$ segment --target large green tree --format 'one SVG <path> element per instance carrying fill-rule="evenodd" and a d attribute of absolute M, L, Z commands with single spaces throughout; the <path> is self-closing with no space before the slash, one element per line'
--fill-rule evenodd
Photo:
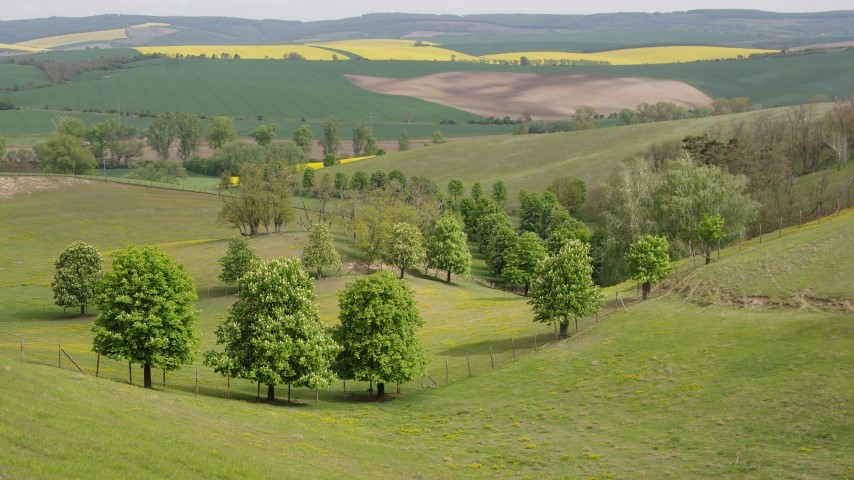
<path fill-rule="evenodd" d="M 293 142 L 304 151 L 306 156 L 310 156 L 313 146 L 313 134 L 309 125 L 303 124 L 293 133 Z"/>
<path fill-rule="evenodd" d="M 222 269 L 219 275 L 220 280 L 228 284 L 236 284 L 243 275 L 252 268 L 259 258 L 250 246 L 247 238 L 243 236 L 234 236 L 229 239 L 226 254 L 218 261 Z"/>
<path fill-rule="evenodd" d="M 334 338 L 342 348 L 336 359 L 336 370 L 340 378 L 376 382 L 378 396 L 383 396 L 385 382 L 406 382 L 424 374 L 427 362 L 424 350 L 416 336 L 416 329 L 424 323 L 415 303 L 413 291 L 408 284 L 385 270 L 350 282 L 339 294 L 340 324 L 334 331 Z"/>
<path fill-rule="evenodd" d="M 696 229 L 696 234 L 701 243 L 704 247 L 705 259 L 705 264 L 710 264 L 712 248 L 725 237 L 724 225 L 725 227 L 724 219 L 719 215 L 710 215 L 704 212 Z"/>
<path fill-rule="evenodd" d="M 334 245 L 334 240 L 328 228 L 325 224 L 314 224 L 311 229 L 308 242 L 302 252 L 302 262 L 305 268 L 315 271 L 318 279 L 321 279 L 323 268 L 337 268 L 340 264 L 340 257 Z"/>
<path fill-rule="evenodd" d="M 51 284 L 56 305 L 63 307 L 79 307 L 81 316 L 85 314 L 87 305 L 93 302 L 96 298 L 97 291 L 102 274 L 102 262 L 100 254 L 96 248 L 83 242 L 76 241 L 63 250 L 56 261 L 54 278 Z"/>
<path fill-rule="evenodd" d="M 218 149 L 224 145 L 237 139 L 237 133 L 234 126 L 232 117 L 222 116 L 214 116 L 209 118 L 208 125 L 208 133 L 207 137 L 209 145 L 214 149 Z"/>
<path fill-rule="evenodd" d="M 541 263 L 532 281 L 530 302 L 534 313 L 534 320 L 543 323 L 558 323 L 560 327 L 559 338 L 566 338 L 570 319 L 574 319 L 577 327 L 577 318 L 596 313 L 603 304 L 603 296 L 600 288 L 592 282 L 592 266 L 588 245 L 576 240 L 570 240 L 558 255 L 548 257 Z"/>
<path fill-rule="evenodd" d="M 97 164 L 93 155 L 88 149 L 83 146 L 79 138 L 68 135 L 60 135 L 35 146 L 34 150 L 43 170 L 48 173 L 55 173 L 85 175 L 93 173 Z"/>
<path fill-rule="evenodd" d="M 216 330 L 217 344 L 225 346 L 222 352 L 212 350 L 205 353 L 205 364 L 213 366 L 216 372 L 232 377 L 247 379 L 267 386 L 267 400 L 275 400 L 275 386 L 281 384 L 312 388 L 328 386 L 334 379 L 332 366 L 339 349 L 320 319 L 313 283 L 303 270 L 299 259 L 280 259 L 259 262 L 239 280 L 239 297 L 229 309 L 226 320 Z"/>
<path fill-rule="evenodd" d="M 451 274 L 466 275 L 470 273 L 472 256 L 468 248 L 466 234 L 462 220 L 457 215 L 446 215 L 439 218 L 435 222 L 432 233 L 429 237 L 427 251 L 428 266 L 437 269 L 447 271 L 447 283 L 451 282 Z"/>
<path fill-rule="evenodd" d="M 155 118 L 145 129 L 144 135 L 149 145 L 157 154 L 159 158 L 165 160 L 169 159 L 171 146 L 177 133 L 176 117 L 174 113 L 168 112 L 159 114 Z"/>
<path fill-rule="evenodd" d="M 507 188 L 505 183 L 503 180 L 499 180 L 492 184 L 492 192 L 491 197 L 495 202 L 500 203 L 507 199 Z"/>
<path fill-rule="evenodd" d="M 671 270 L 669 251 L 670 247 L 666 237 L 645 234 L 640 236 L 630 249 L 626 259 L 629 275 L 635 280 L 642 282 L 642 300 L 648 300 L 652 284 L 657 283 L 666 278 Z"/>
<path fill-rule="evenodd" d="M 178 148 L 178 155 L 183 160 L 187 160 L 194 155 L 198 149 L 202 137 L 201 122 L 200 118 L 196 115 L 184 112 L 180 112 L 175 115 L 175 119 L 176 135 L 179 141 Z"/>
<path fill-rule="evenodd" d="M 269 124 L 261 125 L 249 132 L 248 135 L 256 141 L 260 146 L 267 146 L 271 144 L 276 136 L 277 133 L 280 128 L 280 125 L 276 123 L 271 123 Z"/>
<path fill-rule="evenodd" d="M 323 134 L 319 141 L 323 151 L 324 156 L 331 154 L 336 156 L 341 147 L 341 132 L 342 124 L 341 120 L 334 116 L 330 116 L 324 121 Z"/>
<path fill-rule="evenodd" d="M 93 325 L 93 351 L 113 359 L 126 359 L 130 362 L 143 364 L 144 372 L 144 387 L 152 388 L 151 366 L 171 371 L 193 362 L 199 344 L 198 313 L 195 307 L 196 293 L 194 283 L 186 268 L 153 246 L 132 246 L 113 253 L 112 270 L 104 275 L 97 301 L 101 311 Z"/>
<path fill-rule="evenodd" d="M 536 273 L 539 264 L 546 256 L 547 252 L 543 242 L 537 234 L 533 232 L 523 232 L 506 258 L 504 267 L 502 271 L 502 276 L 507 282 L 518 285 L 523 285 L 524 289 L 524 296 L 528 295 L 530 285 Z"/>
<path fill-rule="evenodd" d="M 384 257 L 390 264 L 400 268 L 400 278 L 403 279 L 406 268 L 411 268 L 423 262 L 425 258 L 426 249 L 424 245 L 424 240 L 420 231 L 417 227 L 408 223 L 398 223 L 392 226 L 391 233 L 387 240 Z"/>
<path fill-rule="evenodd" d="M 586 199 L 587 188 L 585 182 L 579 178 L 568 176 L 561 176 L 553 179 L 549 185 L 548 191 L 554 193 L 559 204 L 566 208 L 571 213 L 575 213 L 584 203 Z"/>

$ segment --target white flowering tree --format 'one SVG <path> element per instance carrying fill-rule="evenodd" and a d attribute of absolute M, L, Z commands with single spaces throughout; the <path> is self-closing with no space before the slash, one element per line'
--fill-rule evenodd
<path fill-rule="evenodd" d="M 61 252 L 55 264 L 55 275 L 51 284 L 56 305 L 63 307 L 79 307 L 81 316 L 85 314 L 87 305 L 95 300 L 98 286 L 102 275 L 102 261 L 98 250 L 94 247 L 83 242 L 76 241 Z"/>
<path fill-rule="evenodd" d="M 568 241 L 562 250 L 556 255 L 547 258 L 541 262 L 532 280 L 530 301 L 534 314 L 534 321 L 545 323 L 558 323 L 560 327 L 560 338 L 566 338 L 569 320 L 573 318 L 578 329 L 578 318 L 593 314 L 601 308 L 604 299 L 600 288 L 592 282 L 592 263 L 589 254 L 589 246 L 575 239 Z"/>
<path fill-rule="evenodd" d="M 652 283 L 658 283 L 669 275 L 671 268 L 669 253 L 669 244 L 665 236 L 643 235 L 631 246 L 626 258 L 629 273 L 632 278 L 642 283 L 642 299 L 648 299 Z"/>
<path fill-rule="evenodd" d="M 325 224 L 314 224 L 311 230 L 308 243 L 304 248 L 302 254 L 302 263 L 307 268 L 315 271 L 318 279 L 320 279 L 324 268 L 337 268 L 340 264 L 340 258 L 339 254 L 335 248 L 333 238 L 328 228 Z"/>
<path fill-rule="evenodd" d="M 267 400 L 275 400 L 275 386 L 281 384 L 292 386 L 314 388 L 329 386 L 335 377 L 331 366 L 339 349 L 320 319 L 313 283 L 303 270 L 300 260 L 281 258 L 267 262 L 261 260 L 240 278 L 238 300 L 230 307 L 226 320 L 216 330 L 217 344 L 225 346 L 223 351 L 209 350 L 205 355 L 205 364 L 213 366 L 216 372 L 232 377 L 248 379 L 267 385 Z"/>

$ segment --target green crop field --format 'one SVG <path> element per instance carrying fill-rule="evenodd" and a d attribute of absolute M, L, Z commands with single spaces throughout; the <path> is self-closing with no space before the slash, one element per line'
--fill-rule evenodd
<path fill-rule="evenodd" d="M 84 74 L 67 84 L 7 93 L 17 106 L 40 109 L 83 111 L 92 109 L 131 112 L 187 111 L 204 115 L 225 115 L 252 120 L 260 115 L 293 128 L 304 118 L 314 124 L 333 114 L 350 123 L 360 120 L 375 122 L 377 132 L 381 138 L 396 138 L 401 130 L 407 130 L 410 136 L 427 137 L 438 127 L 450 136 L 466 136 L 508 132 L 510 127 L 467 125 L 467 121 L 479 118 L 463 111 L 408 97 L 376 94 L 352 85 L 343 75 L 355 74 L 385 77 L 413 77 L 449 71 L 490 71 L 541 72 L 578 71 L 615 75 L 637 75 L 682 80 L 699 88 L 713 97 L 749 96 L 753 105 L 774 106 L 802 102 L 820 93 L 831 98 L 849 96 L 854 89 L 854 50 L 789 58 L 742 61 L 697 62 L 681 64 L 595 67 L 520 67 L 453 62 L 348 61 L 334 62 L 291 62 L 268 60 L 149 60 L 122 70 Z M 46 134 L 46 119 L 31 128 L 4 114 L 0 116 L 0 131 L 16 134 Z M 462 125 L 438 125 L 440 120 L 452 119 Z"/>
<path fill-rule="evenodd" d="M 851 407 L 854 340 L 854 313 L 837 303 L 799 308 L 736 308 L 723 297 L 713 305 L 688 301 L 678 291 L 705 288 L 711 277 L 730 275 L 729 288 L 762 296 L 774 282 L 795 293 L 814 285 L 814 297 L 854 301 L 850 287 L 851 256 L 844 253 L 854 227 L 854 214 L 848 213 L 793 230 L 725 250 L 720 261 L 682 277 L 676 289 L 591 325 L 565 342 L 529 351 L 533 332 L 545 341 L 552 327 L 534 325 L 525 299 L 463 281 L 448 286 L 429 277 L 408 277 L 427 323 L 420 334 L 435 364 L 465 365 L 465 353 L 492 344 L 501 361 L 491 370 L 483 353 L 471 358 L 478 366 L 470 379 L 462 366 L 452 371 L 449 385 L 432 369 L 438 388 L 421 389 L 417 381 L 384 402 L 369 402 L 361 384 L 324 390 L 317 405 L 312 391 L 295 391 L 297 403 L 255 403 L 255 385 L 234 380 L 231 400 L 226 398 L 224 382 L 206 370 L 198 397 L 189 376 L 170 375 L 168 391 L 148 391 L 122 383 L 121 362 L 101 361 L 107 380 L 93 377 L 94 356 L 89 352 L 91 318 L 66 317 L 51 302 L 52 257 L 70 241 L 82 238 L 105 252 L 133 243 L 156 243 L 187 265 L 200 287 L 216 290 L 201 302 L 203 346 L 212 346 L 212 332 L 234 296 L 223 296 L 216 263 L 231 232 L 215 226 L 216 196 L 41 178 L 47 182 L 0 202 L 0 215 L 9 234 L 0 238 L 0 380 L 10 388 L 0 389 L 0 476 L 13 478 L 100 477 L 262 478 L 276 475 L 322 478 L 781 478 L 844 478 L 854 473 L 854 412 Z M 263 257 L 298 254 L 306 236 L 297 226 L 280 235 L 262 235 L 251 242 Z M 316 283 L 323 319 L 335 323 L 335 293 L 348 278 L 333 277 Z M 62 370 L 55 368 L 58 342 L 87 372 L 81 375 L 65 358 Z M 507 347 L 508 337 L 527 341 L 525 353 L 514 362 Z M 26 362 L 20 362 L 19 341 L 24 338 Z M 791 262 L 790 270 L 779 270 L 780 261 Z"/>
<path fill-rule="evenodd" d="M 33 66 L 10 64 L 0 64 L 0 89 L 10 89 L 16 86 L 25 86 L 31 82 L 36 85 L 43 84 L 48 82 L 47 76 L 39 69 Z M 4 96 L 4 91 L 0 96 Z"/>

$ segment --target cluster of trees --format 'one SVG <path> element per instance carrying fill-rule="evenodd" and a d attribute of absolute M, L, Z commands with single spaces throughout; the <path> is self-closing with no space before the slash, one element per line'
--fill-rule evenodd
<path fill-rule="evenodd" d="M 140 57 L 132 56 L 109 56 L 70 62 L 63 62 L 52 60 L 46 60 L 35 58 L 25 58 L 18 60 L 18 64 L 35 66 L 43 71 L 52 83 L 69 82 L 82 73 L 101 70 L 113 70 L 122 68 L 127 64 L 138 60 Z"/>
<path fill-rule="evenodd" d="M 267 399 L 274 400 L 276 384 L 292 386 L 315 388 L 327 386 L 336 378 L 376 382 L 378 394 L 383 395 L 385 382 L 405 382 L 423 374 L 428 359 L 414 332 L 422 323 L 410 286 L 384 271 L 352 281 L 339 293 L 340 325 L 330 330 L 320 320 L 313 284 L 298 259 L 259 260 L 243 238 L 230 239 L 227 255 L 220 261 L 223 268 L 221 278 L 239 284 L 238 300 L 230 307 L 226 320 L 216 330 L 217 342 L 224 349 L 205 352 L 205 363 L 224 375 L 256 381 L 267 386 Z M 97 302 L 100 312 L 93 324 L 93 351 L 113 359 L 123 359 L 144 366 L 144 387 L 152 388 L 152 367 L 172 371 L 193 362 L 199 347 L 198 315 L 194 282 L 185 268 L 155 246 L 133 246 L 113 252 L 112 271 L 102 273 L 100 256 L 95 247 L 76 241 L 60 254 L 52 286 L 59 306 L 79 306 L 83 315 L 87 304 Z"/>

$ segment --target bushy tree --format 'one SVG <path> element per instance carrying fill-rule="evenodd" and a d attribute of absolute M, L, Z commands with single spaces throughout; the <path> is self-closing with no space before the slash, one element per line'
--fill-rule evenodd
<path fill-rule="evenodd" d="M 214 116 L 209 118 L 207 140 L 212 149 L 217 149 L 228 143 L 237 139 L 237 133 L 234 127 L 232 118 L 224 116 Z"/>
<path fill-rule="evenodd" d="M 710 215 L 704 212 L 697 227 L 696 234 L 700 241 L 704 245 L 705 255 L 705 264 L 711 263 L 711 253 L 713 246 L 725 237 L 724 226 L 724 219 L 719 215 Z"/>
<path fill-rule="evenodd" d="M 504 224 L 500 224 L 492 229 L 490 239 L 486 246 L 482 249 L 486 258 L 486 262 L 488 267 L 493 274 L 500 276 L 505 268 L 507 261 L 511 253 L 516 247 L 518 236 L 511 225 Z"/>
<path fill-rule="evenodd" d="M 83 242 L 76 241 L 60 253 L 55 265 L 55 271 L 54 278 L 51 284 L 56 305 L 63 307 L 80 307 L 80 316 L 85 314 L 87 305 L 95 300 L 102 273 L 102 263 L 100 255 L 96 248 Z"/>
<path fill-rule="evenodd" d="M 261 125 L 249 132 L 248 135 L 256 141 L 259 145 L 264 146 L 270 145 L 273 141 L 280 127 L 280 125 L 276 123 L 271 123 L 269 124 Z"/>
<path fill-rule="evenodd" d="M 226 320 L 216 330 L 217 344 L 225 346 L 222 352 L 212 350 L 205 353 L 205 364 L 214 367 L 215 371 L 227 376 L 251 380 L 267 386 L 267 400 L 275 400 L 275 386 L 281 384 L 312 388 L 328 386 L 335 379 L 332 367 L 339 348 L 320 320 L 313 283 L 303 270 L 299 259 L 280 259 L 259 262 L 240 279 L 238 299 L 229 309 Z"/>
<path fill-rule="evenodd" d="M 433 135 L 432 138 L 432 143 L 435 144 L 440 144 L 447 143 L 447 139 L 441 130 L 436 130 Z"/>
<path fill-rule="evenodd" d="M 577 318 L 592 314 L 600 309 L 604 301 L 600 288 L 592 282 L 592 266 L 588 245 L 572 239 L 558 255 L 548 257 L 541 263 L 532 281 L 530 302 L 534 313 L 534 321 L 545 323 L 559 323 L 560 329 L 559 338 L 566 338 L 569 319 L 574 319 L 577 327 Z"/>
<path fill-rule="evenodd" d="M 384 257 L 390 264 L 400 268 L 400 278 L 403 279 L 406 268 L 411 268 L 422 263 L 425 258 L 426 249 L 424 245 L 424 240 L 419 230 L 416 226 L 406 223 L 397 223 L 392 227 L 391 234 L 387 240 Z"/>
<path fill-rule="evenodd" d="M 338 152 L 341 146 L 341 128 L 342 124 L 341 120 L 334 116 L 330 116 L 325 120 L 323 130 L 323 135 L 319 141 L 322 148 L 324 156 L 331 154 L 337 155 Z"/>
<path fill-rule="evenodd" d="M 350 180 L 350 189 L 359 191 L 367 189 L 370 184 L 370 180 L 368 176 L 363 170 L 358 170 L 354 172 Z"/>
<path fill-rule="evenodd" d="M 305 189 L 311 189 L 315 184 L 315 179 L 316 175 L 314 169 L 310 167 L 306 167 L 303 171 L 302 180 L 302 187 Z"/>
<path fill-rule="evenodd" d="M 309 125 L 303 124 L 293 133 L 293 142 L 304 151 L 307 157 L 311 154 L 313 146 L 313 134 Z"/>
<path fill-rule="evenodd" d="M 447 191 L 449 195 L 453 198 L 453 201 L 457 201 L 458 197 L 462 196 L 464 187 L 462 181 L 458 179 L 453 179 L 449 181 L 447 187 Z"/>
<path fill-rule="evenodd" d="M 97 299 L 101 311 L 93 325 L 93 350 L 112 359 L 126 359 L 130 362 L 142 364 L 144 369 L 144 387 L 152 388 L 151 366 L 171 371 L 193 362 L 199 344 L 198 313 L 195 307 L 196 293 L 194 283 L 186 268 L 153 246 L 132 246 L 113 253 L 112 271 L 105 273 Z"/>
<path fill-rule="evenodd" d="M 412 289 L 403 281 L 385 270 L 350 282 L 339 294 L 340 324 L 334 331 L 334 338 L 342 348 L 336 359 L 336 370 L 340 378 L 376 382 L 378 396 L 383 396 L 385 382 L 406 382 L 424 374 L 427 362 L 425 351 L 416 336 L 416 328 L 424 324 L 417 308 Z"/>
<path fill-rule="evenodd" d="M 400 134 L 398 141 L 398 151 L 404 151 L 411 149 L 410 140 L 408 134 L 405 131 Z"/>
<path fill-rule="evenodd" d="M 546 256 L 547 252 L 540 237 L 535 232 L 523 232 L 519 237 L 513 249 L 509 251 L 505 261 L 505 265 L 502 271 L 502 276 L 507 282 L 518 285 L 524 285 L 524 295 L 527 296 L 531 282 L 536 272 L 538 265 Z"/>
<path fill-rule="evenodd" d="M 481 198 L 484 194 L 482 185 L 480 182 L 476 182 L 472 185 L 471 194 L 472 199 L 476 201 Z"/>
<path fill-rule="evenodd" d="M 506 185 L 503 180 L 499 180 L 492 184 L 492 194 L 491 198 L 496 202 L 500 204 L 502 202 L 507 199 L 507 189 Z"/>
<path fill-rule="evenodd" d="M 202 138 L 202 128 L 200 118 L 194 114 L 184 112 L 180 112 L 175 115 L 175 121 L 176 135 L 179 141 L 178 148 L 178 156 L 185 161 L 192 157 L 197 151 Z"/>
<path fill-rule="evenodd" d="M 564 207 L 571 213 L 575 213 L 584 203 L 586 199 L 587 188 L 585 182 L 579 178 L 567 176 L 553 178 L 547 190 L 555 194 L 558 203 Z"/>
<path fill-rule="evenodd" d="M 67 135 L 61 135 L 35 146 L 34 150 L 43 170 L 48 173 L 57 173 L 83 175 L 92 174 L 97 164 L 93 155 L 88 149 L 83 146 L 79 138 Z"/>
<path fill-rule="evenodd" d="M 342 172 L 336 172 L 334 179 L 334 187 L 338 197 L 343 199 L 345 194 L 348 189 L 349 182 L 346 174 Z"/>
<path fill-rule="evenodd" d="M 280 232 L 282 227 L 294 218 L 295 214 L 290 198 L 293 183 L 292 176 L 296 174 L 290 169 L 278 169 L 271 165 L 265 170 L 258 162 L 246 162 L 241 165 L 238 175 L 240 180 L 239 187 L 233 194 L 219 196 L 223 206 L 218 216 L 220 223 L 232 225 L 240 231 L 241 235 L 253 236 L 259 233 L 262 224 L 269 233 L 271 223 L 275 232 Z"/>
<path fill-rule="evenodd" d="M 365 149 L 369 134 L 372 135 L 370 128 L 362 122 L 357 122 L 353 129 L 353 157 L 360 157 L 364 150 L 366 155 L 370 155 Z"/>
<path fill-rule="evenodd" d="M 323 268 L 336 268 L 340 266 L 340 257 L 334 245 L 334 240 L 328 228 L 325 224 L 313 224 L 307 245 L 304 248 L 302 254 L 302 261 L 305 268 L 315 270 L 318 279 L 321 279 Z"/>
<path fill-rule="evenodd" d="M 371 174 L 370 179 L 370 185 L 371 189 L 385 189 L 388 184 L 388 175 L 383 169 L 378 169 Z"/>
<path fill-rule="evenodd" d="M 226 254 L 219 261 L 222 270 L 219 276 L 220 280 L 228 284 L 236 284 L 239 279 L 248 271 L 253 268 L 255 263 L 260 260 L 256 253 L 252 249 L 247 238 L 242 236 L 229 237 Z"/>
<path fill-rule="evenodd" d="M 427 252 L 428 266 L 447 272 L 447 283 L 450 283 L 452 273 L 459 275 L 469 275 L 472 257 L 467 245 L 467 240 L 463 223 L 460 218 L 455 215 L 446 215 L 436 220 L 432 233 L 429 238 Z"/>
<path fill-rule="evenodd" d="M 67 135 L 82 139 L 84 138 L 86 129 L 84 122 L 80 119 L 75 117 L 65 117 L 60 119 L 57 125 L 57 132 L 61 135 Z"/>
<path fill-rule="evenodd" d="M 169 159 L 171 146 L 177 133 L 176 116 L 172 113 L 168 112 L 157 115 L 144 131 L 144 135 L 149 145 L 157 154 L 159 158 L 165 160 Z"/>
<path fill-rule="evenodd" d="M 669 244 L 665 236 L 641 235 L 636 242 L 632 245 L 626 258 L 629 275 L 635 280 L 642 282 L 642 300 L 648 299 L 652 284 L 657 283 L 666 278 L 671 270 L 669 251 Z"/>

